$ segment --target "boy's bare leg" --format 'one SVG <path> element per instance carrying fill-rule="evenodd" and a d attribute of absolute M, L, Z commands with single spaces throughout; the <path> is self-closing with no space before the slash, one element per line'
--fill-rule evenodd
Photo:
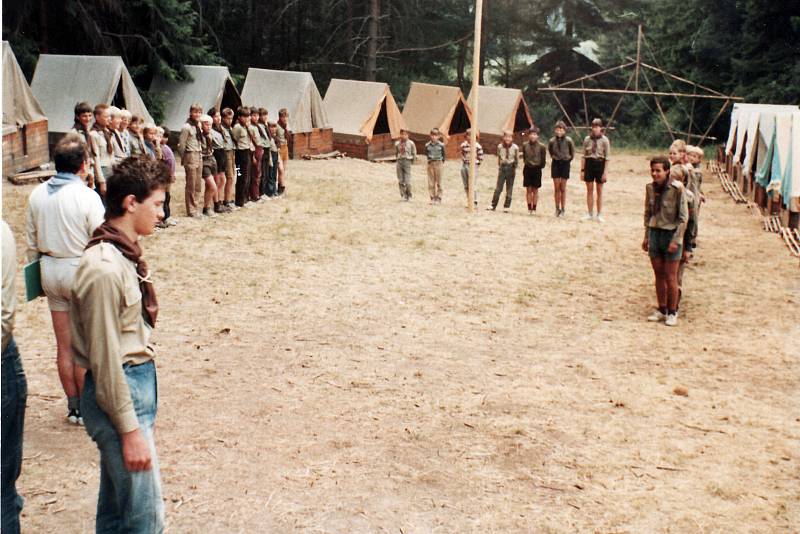
<path fill-rule="evenodd" d="M 594 201 L 594 182 L 590 181 L 585 182 L 587 194 L 586 195 L 587 213 L 593 213 Z"/>
<path fill-rule="evenodd" d="M 226 177 L 224 173 L 218 173 L 216 176 L 216 189 L 214 197 L 214 204 L 223 200 L 221 197 L 223 197 L 226 185 Z"/>
<path fill-rule="evenodd" d="M 650 258 L 654 273 L 656 294 L 659 309 L 662 310 L 667 308 L 667 286 L 666 275 L 664 271 L 664 260 L 660 258 Z"/>
<path fill-rule="evenodd" d="M 204 208 L 212 208 L 214 199 L 217 193 L 216 185 L 213 176 L 209 176 L 204 179 L 205 184 L 204 199 Z"/>
<path fill-rule="evenodd" d="M 69 312 L 59 311 L 51 311 L 51 315 L 57 346 L 57 366 L 59 378 L 64 392 L 68 398 L 79 397 L 82 389 L 85 377 L 85 370 L 78 366 L 74 365 L 71 355 L 71 336 Z"/>
<path fill-rule="evenodd" d="M 677 273 L 680 265 L 680 261 L 666 261 L 664 264 L 665 282 L 666 290 L 666 305 L 668 310 L 673 311 L 677 310 L 679 295 L 679 288 L 677 278 Z"/>
<path fill-rule="evenodd" d="M 596 212 L 598 215 L 602 213 L 603 201 L 603 189 L 604 183 L 596 183 L 595 188 L 596 186 L 596 202 L 597 210 Z"/>

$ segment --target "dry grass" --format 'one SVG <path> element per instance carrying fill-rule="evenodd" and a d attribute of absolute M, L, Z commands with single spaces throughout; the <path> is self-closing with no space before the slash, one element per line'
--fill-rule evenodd
<path fill-rule="evenodd" d="M 570 180 L 567 220 L 553 219 L 551 184 L 542 189 L 540 216 L 528 217 L 518 182 L 513 213 L 465 213 L 457 165 L 446 165 L 444 206 L 427 206 L 423 165 L 414 167 L 414 201 L 400 203 L 392 166 L 354 161 L 292 162 L 289 197 L 200 224 L 181 217 L 180 225 L 145 241 L 162 304 L 157 337 L 161 405 L 157 433 L 169 526 L 171 532 L 791 532 L 800 523 L 798 390 L 800 275 L 779 240 L 727 199 L 709 177 L 698 259 L 688 271 L 680 328 L 670 329 L 643 321 L 653 303 L 649 262 L 641 250 L 641 206 L 647 168 L 644 154 L 617 156 L 607 194 L 606 225 L 579 222 L 583 197 L 580 183 Z M 81 429 L 67 426 L 54 364 L 54 342 L 44 301 L 24 305 L 17 316 L 17 334 L 30 384 L 21 493 L 27 497 L 22 526 L 28 532 L 91 532 L 98 476 L 96 449 Z M 31 188 L 3 185 L 4 216 L 16 232 L 21 250 L 25 198 Z M 478 183 L 482 202 L 488 200 L 493 184 L 491 157 Z M 181 214 L 182 193 L 175 188 L 174 210 Z M 672 393 L 680 385 L 689 396 Z"/>

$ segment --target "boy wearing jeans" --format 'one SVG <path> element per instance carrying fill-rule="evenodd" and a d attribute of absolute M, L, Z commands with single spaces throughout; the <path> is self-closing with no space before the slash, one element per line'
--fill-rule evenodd
<path fill-rule="evenodd" d="M 497 150 L 497 154 L 499 166 L 497 182 L 492 201 L 492 206 L 486 209 L 493 211 L 495 210 L 504 187 L 506 190 L 504 204 L 504 212 L 509 212 L 511 206 L 516 167 L 519 156 L 519 148 L 513 141 L 513 134 L 509 131 L 504 131 L 502 141 L 498 146 Z"/>
<path fill-rule="evenodd" d="M 441 183 L 443 165 L 445 160 L 445 145 L 441 142 L 439 128 L 433 128 L 430 133 L 430 140 L 425 146 L 428 162 L 427 169 L 430 200 L 430 204 L 441 203 L 442 188 Z"/>
<path fill-rule="evenodd" d="M 94 233 L 80 262 L 72 288 L 70 317 L 73 334 L 73 351 L 76 364 L 87 370 L 85 383 L 81 396 L 81 408 L 87 432 L 100 450 L 100 478 L 96 522 L 96 532 L 162 533 L 164 528 L 160 475 L 153 434 L 158 398 L 154 348 L 150 341 L 158 313 L 158 305 L 150 271 L 142 256 L 138 238 L 153 233 L 157 222 L 162 219 L 165 191 L 171 179 L 165 162 L 146 158 L 130 158 L 118 164 L 108 179 L 106 220 Z"/>
<path fill-rule="evenodd" d="M 467 139 L 460 146 L 461 156 L 462 162 L 461 175 L 465 193 L 468 194 L 470 163 L 470 155 L 471 149 L 469 139 L 472 131 L 469 128 L 466 132 Z M 479 168 L 484 156 L 482 147 L 478 141 L 480 133 L 476 132 L 476 163 L 473 187 L 474 199 L 474 204 L 477 208 L 477 181 Z"/>
<path fill-rule="evenodd" d="M 417 154 L 415 145 L 409 138 L 407 129 L 400 129 L 400 139 L 395 143 L 396 159 L 396 166 L 399 188 L 402 199 L 406 201 L 410 200 L 412 196 L 411 187 L 411 170 Z"/>

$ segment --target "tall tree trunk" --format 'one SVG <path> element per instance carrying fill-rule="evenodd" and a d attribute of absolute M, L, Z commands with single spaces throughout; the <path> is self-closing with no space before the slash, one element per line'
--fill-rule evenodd
<path fill-rule="evenodd" d="M 370 0 L 370 12 L 368 30 L 368 45 L 366 65 L 365 79 L 369 81 L 375 81 L 377 68 L 377 54 L 379 30 L 380 6 L 380 0 Z"/>
<path fill-rule="evenodd" d="M 457 56 L 457 64 L 456 68 L 457 74 L 457 85 L 463 92 L 465 89 L 465 71 L 467 51 L 467 40 L 462 40 L 459 44 Z"/>
<path fill-rule="evenodd" d="M 346 28 L 346 48 L 349 62 L 353 60 L 354 48 L 353 19 L 354 15 L 353 4 L 353 0 L 347 0 L 346 5 L 346 15 L 347 19 Z"/>

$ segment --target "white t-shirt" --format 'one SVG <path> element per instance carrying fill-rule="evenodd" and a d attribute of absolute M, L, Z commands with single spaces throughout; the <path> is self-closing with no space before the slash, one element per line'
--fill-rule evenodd
<path fill-rule="evenodd" d="M 46 183 L 41 184 L 34 189 L 29 198 L 26 221 L 26 230 L 29 262 L 43 254 L 58 258 L 78 258 L 82 256 L 86 245 L 95 229 L 104 222 L 105 209 L 98 194 L 78 179 L 51 194 Z"/>

